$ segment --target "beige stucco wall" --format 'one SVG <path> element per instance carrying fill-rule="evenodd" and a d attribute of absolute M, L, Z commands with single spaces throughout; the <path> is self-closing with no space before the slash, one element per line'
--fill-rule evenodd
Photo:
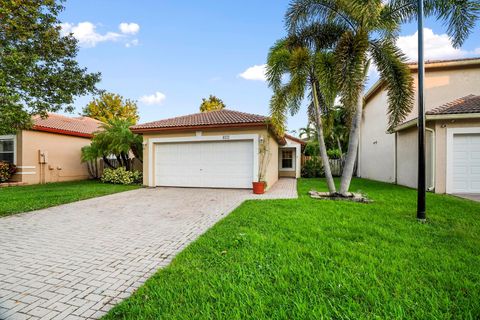
<path fill-rule="evenodd" d="M 386 109 L 387 101 L 387 96 L 386 91 L 382 91 L 373 98 L 364 110 L 360 131 L 358 176 L 369 179 L 387 182 L 395 182 L 395 135 L 386 133 L 388 126 Z"/>
<path fill-rule="evenodd" d="M 19 168 L 18 173 L 13 178 L 14 181 L 19 181 L 31 184 L 66 181 L 88 179 L 89 176 L 86 164 L 81 163 L 81 148 L 91 143 L 90 139 L 59 134 L 36 131 L 23 131 L 17 134 L 17 154 L 16 163 Z M 48 152 L 48 162 L 45 164 L 39 164 L 39 150 Z"/>
<path fill-rule="evenodd" d="M 260 128 L 258 129 L 235 129 L 223 130 L 213 129 L 207 130 L 185 131 L 166 132 L 156 133 L 147 133 L 143 134 L 144 147 L 143 150 L 143 184 L 148 186 L 149 168 L 149 158 L 148 141 L 152 138 L 167 138 L 190 137 L 196 136 L 197 131 L 201 131 L 201 136 L 215 136 L 234 135 L 253 134 L 257 134 L 264 137 L 265 141 L 268 141 L 268 155 L 266 159 L 267 162 L 265 166 L 265 178 L 267 185 L 267 189 L 273 185 L 278 179 L 278 143 L 266 129 Z M 260 154 L 259 161 L 259 168 L 263 162 L 262 154 Z M 256 152 L 260 153 L 260 149 Z"/>
<path fill-rule="evenodd" d="M 468 69 L 432 70 L 427 70 L 425 78 L 425 107 L 426 111 L 433 109 L 451 101 L 471 94 L 480 95 L 480 67 Z M 412 111 L 405 121 L 416 118 L 418 114 L 418 94 L 415 94 L 415 101 Z M 418 79 L 417 74 L 414 74 L 414 87 L 417 88 L 417 83 Z"/>
<path fill-rule="evenodd" d="M 395 135 L 386 133 L 387 125 L 387 98 L 386 91 L 382 90 L 370 99 L 364 108 L 359 149 L 359 176 L 376 180 L 391 182 L 395 182 Z M 467 95 L 472 94 L 480 95 L 480 68 L 472 68 L 427 70 L 425 81 L 425 107 L 427 111 Z M 399 132 L 397 138 L 397 184 L 413 187 L 417 186 L 417 131 L 414 127 Z M 446 155 L 444 148 L 446 132 L 436 130 L 436 138 L 435 191 L 441 193 L 445 192 L 445 167 Z M 406 120 L 417 118 L 417 93 L 415 93 L 415 102 L 411 113 L 407 116 Z M 438 129 L 434 122 L 430 121 L 427 125 L 432 128 Z M 414 74 L 414 83 L 416 88 L 418 75 Z"/>

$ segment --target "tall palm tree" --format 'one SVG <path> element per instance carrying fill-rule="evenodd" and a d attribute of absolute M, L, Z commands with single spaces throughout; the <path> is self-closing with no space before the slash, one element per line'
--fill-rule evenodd
<path fill-rule="evenodd" d="M 363 108 L 363 92 L 370 61 L 375 62 L 388 94 L 389 129 L 391 130 L 404 119 L 411 110 L 413 103 L 413 80 L 405 63 L 406 58 L 395 43 L 401 24 L 416 18 L 417 10 L 417 0 L 293 0 L 286 14 L 286 22 L 290 35 L 309 28 L 313 23 L 321 25 L 334 25 L 344 28 L 333 50 L 336 58 L 336 75 L 343 104 L 350 112 L 352 117 L 347 154 L 339 192 L 344 195 L 348 192 L 356 160 L 359 138 L 359 130 Z M 435 16 L 447 23 L 447 32 L 455 46 L 460 46 L 469 34 L 479 17 L 480 7 L 478 0 L 425 0 L 425 15 Z"/>
<path fill-rule="evenodd" d="M 332 106 L 336 95 L 336 88 L 333 82 L 329 81 L 333 63 L 333 55 L 324 51 L 314 51 L 300 43 L 298 38 L 290 37 L 278 41 L 270 50 L 267 63 L 267 79 L 274 92 L 270 106 L 273 125 L 281 132 L 284 132 L 287 111 L 293 114 L 298 112 L 307 91 L 311 100 L 310 110 L 315 116 L 320 153 L 324 169 L 328 187 L 330 193 L 336 193 L 336 190 L 328 159 L 323 132 L 323 125 L 321 120 L 323 111 Z M 284 83 L 285 78 L 289 79 Z"/>
<path fill-rule="evenodd" d="M 307 126 L 308 127 L 303 127 L 299 129 L 299 136 L 301 139 L 305 139 L 308 141 L 312 141 L 316 139 L 317 137 L 316 128 L 311 126 L 310 122 Z"/>

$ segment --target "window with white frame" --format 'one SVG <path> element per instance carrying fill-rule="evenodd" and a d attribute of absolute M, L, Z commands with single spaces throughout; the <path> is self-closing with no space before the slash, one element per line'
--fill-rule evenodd
<path fill-rule="evenodd" d="M 294 151 L 292 150 L 282 150 L 281 155 L 281 169 L 293 169 L 294 167 Z"/>
<path fill-rule="evenodd" d="M 3 135 L 5 136 L 0 136 L 0 161 L 3 161 L 15 164 L 16 139 L 15 135 Z"/>

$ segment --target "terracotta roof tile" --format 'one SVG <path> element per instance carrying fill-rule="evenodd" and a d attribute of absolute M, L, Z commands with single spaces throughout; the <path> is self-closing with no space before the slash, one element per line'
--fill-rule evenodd
<path fill-rule="evenodd" d="M 266 123 L 268 117 L 236 111 L 222 109 L 224 110 L 192 114 L 178 117 L 161 120 L 132 126 L 131 129 L 134 131 L 141 131 L 144 129 L 169 129 L 207 126 L 224 125 L 257 124 Z"/>
<path fill-rule="evenodd" d="M 457 114 L 480 113 L 480 96 L 474 95 L 473 94 L 455 100 L 433 109 L 426 112 L 427 115 L 436 115 Z"/>
<path fill-rule="evenodd" d="M 38 131 L 42 131 L 51 132 L 69 135 L 85 137 L 92 137 L 94 132 L 98 131 L 102 124 L 102 122 L 92 118 L 88 117 L 69 117 L 57 114 L 50 113 L 47 118 L 43 118 L 43 119 L 39 116 L 33 116 L 33 129 Z"/>
<path fill-rule="evenodd" d="M 301 139 L 291 135 L 287 134 L 285 134 L 285 138 L 287 138 L 294 141 L 299 143 L 306 146 L 307 142 Z"/>

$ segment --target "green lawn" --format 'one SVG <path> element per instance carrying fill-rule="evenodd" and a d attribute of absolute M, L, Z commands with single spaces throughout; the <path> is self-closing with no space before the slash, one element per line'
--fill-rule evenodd
<path fill-rule="evenodd" d="M 45 208 L 76 201 L 115 193 L 135 189 L 140 186 L 132 185 L 127 186 L 121 185 L 106 184 L 98 181 L 88 180 L 84 181 L 65 182 L 36 185 L 19 186 L 0 188 L 0 217 L 22 212 Z"/>
<path fill-rule="evenodd" d="M 352 190 L 362 190 L 375 202 L 366 204 L 313 200 L 306 195 L 308 190 L 325 185 L 321 180 L 299 180 L 300 200 L 248 201 L 216 225 L 176 257 L 170 266 L 158 272 L 132 296 L 110 311 L 104 319 L 363 319 L 480 319 L 480 204 L 450 196 L 428 194 L 428 224 L 420 224 L 415 220 L 416 194 L 414 190 L 387 184 L 363 180 L 353 180 Z"/>

